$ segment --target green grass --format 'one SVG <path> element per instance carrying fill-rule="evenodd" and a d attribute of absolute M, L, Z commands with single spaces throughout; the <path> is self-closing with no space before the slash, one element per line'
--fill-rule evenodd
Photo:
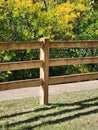
<path fill-rule="evenodd" d="M 49 99 L 50 104 L 45 106 L 42 106 L 38 105 L 38 98 L 30 98 L 19 100 L 15 100 L 3 102 L 0 102 L 0 130 L 98 130 L 98 89 L 94 90 L 93 90 L 82 92 L 73 92 L 60 94 L 58 95 L 50 96 Z"/>

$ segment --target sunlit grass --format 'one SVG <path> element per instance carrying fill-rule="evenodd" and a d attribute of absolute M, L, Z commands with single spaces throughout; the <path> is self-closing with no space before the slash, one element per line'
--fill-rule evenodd
<path fill-rule="evenodd" d="M 53 96 L 50 96 L 49 99 L 50 104 L 45 106 L 40 106 L 38 103 L 38 98 L 30 98 L 19 100 L 15 100 L 3 102 L 0 102 L 0 130 L 98 130 L 98 89 L 94 90 L 93 90 L 81 92 L 75 92 L 65 93 Z"/>

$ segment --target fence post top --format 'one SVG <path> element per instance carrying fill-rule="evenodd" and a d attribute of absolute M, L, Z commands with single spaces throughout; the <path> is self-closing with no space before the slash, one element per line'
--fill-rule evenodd
<path fill-rule="evenodd" d="M 49 38 L 45 37 L 43 38 L 41 38 L 40 41 L 44 43 L 48 42 L 49 40 Z"/>

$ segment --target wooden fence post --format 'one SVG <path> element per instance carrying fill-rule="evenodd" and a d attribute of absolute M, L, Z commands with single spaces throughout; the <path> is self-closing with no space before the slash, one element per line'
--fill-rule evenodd
<path fill-rule="evenodd" d="M 48 103 L 48 86 L 49 72 L 49 39 L 47 38 L 41 38 L 41 40 L 43 43 L 43 45 L 41 49 L 40 50 L 40 60 L 44 61 L 43 62 L 42 68 L 41 66 L 40 68 L 40 77 L 42 80 L 42 85 L 40 87 L 40 105 L 47 105 Z"/>

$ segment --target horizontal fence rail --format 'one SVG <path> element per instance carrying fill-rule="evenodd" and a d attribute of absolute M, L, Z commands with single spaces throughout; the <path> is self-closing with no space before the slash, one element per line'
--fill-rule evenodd
<path fill-rule="evenodd" d="M 55 41 L 49 43 L 49 45 L 50 48 L 85 48 L 94 47 L 98 47 L 98 41 L 71 41 L 65 42 L 67 41 L 63 42 L 56 41 L 54 42 Z"/>
<path fill-rule="evenodd" d="M 42 84 L 42 79 L 38 78 L 40 79 L 32 79 L 24 80 L 12 81 L 8 82 L 0 83 L 0 91 L 14 89 L 21 88 L 34 87 L 38 86 Z"/>
<path fill-rule="evenodd" d="M 12 70 L 16 70 L 27 69 L 34 68 L 38 68 L 42 66 L 43 62 L 40 60 L 36 61 L 38 60 L 35 60 L 31 61 L 27 61 L 15 62 L 1 63 L 0 66 L 0 71 L 2 72 L 3 71 Z"/>
<path fill-rule="evenodd" d="M 41 43 L 43 42 L 9 42 L 11 43 L 8 42 L 4 43 L 6 42 L 2 43 L 4 42 L 0 43 L 0 50 L 6 50 L 4 51 L 11 50 L 18 50 L 31 49 L 36 49 L 41 48 L 43 44 Z"/>
<path fill-rule="evenodd" d="M 0 51 L 17 50 L 36 49 L 40 49 L 40 60 L 23 61 L 11 62 L 0 63 L 0 72 L 11 70 L 20 70 L 25 69 L 40 68 L 40 78 L 34 79 L 30 79 L 14 81 L 5 82 L 1 82 L 0 85 L 0 91 L 14 89 L 20 88 L 33 87 L 40 86 L 40 104 L 48 104 L 48 85 L 51 84 L 55 84 L 71 82 L 79 81 L 90 80 L 98 79 L 98 72 L 87 73 L 79 74 L 66 75 L 62 76 L 49 77 L 49 67 L 56 66 L 70 65 L 79 64 L 97 64 L 98 62 L 98 56 L 89 57 L 75 58 L 59 58 L 49 59 L 49 49 L 52 48 L 91 48 L 98 47 L 98 41 L 58 41 L 48 41 L 50 40 L 46 38 L 42 38 L 40 42 L 5 42 L 0 43 Z"/>
<path fill-rule="evenodd" d="M 50 77 L 49 80 L 49 84 L 52 84 L 65 83 L 77 81 L 82 81 L 91 80 L 98 79 L 98 72 L 94 72 L 92 73 L 78 74 L 69 75 L 63 76 Z"/>
<path fill-rule="evenodd" d="M 0 63 L 0 70 L 1 72 L 9 70 L 16 70 L 29 69 L 42 67 L 43 63 L 43 61 L 39 60 L 34 60 L 30 61 L 26 61 L 16 62 Z M 59 66 L 66 65 L 81 64 L 93 64 L 98 63 L 98 58 L 97 56 L 95 57 L 90 57 L 84 58 L 86 57 L 82 58 L 63 58 L 53 59 L 49 60 L 49 66 Z"/>
<path fill-rule="evenodd" d="M 82 58 L 65 58 L 51 59 L 49 62 L 49 66 L 58 66 L 67 65 L 80 64 L 93 64 L 98 63 L 98 57 L 97 56 L 95 57 L 88 57 L 84 58 L 86 57 Z"/>

